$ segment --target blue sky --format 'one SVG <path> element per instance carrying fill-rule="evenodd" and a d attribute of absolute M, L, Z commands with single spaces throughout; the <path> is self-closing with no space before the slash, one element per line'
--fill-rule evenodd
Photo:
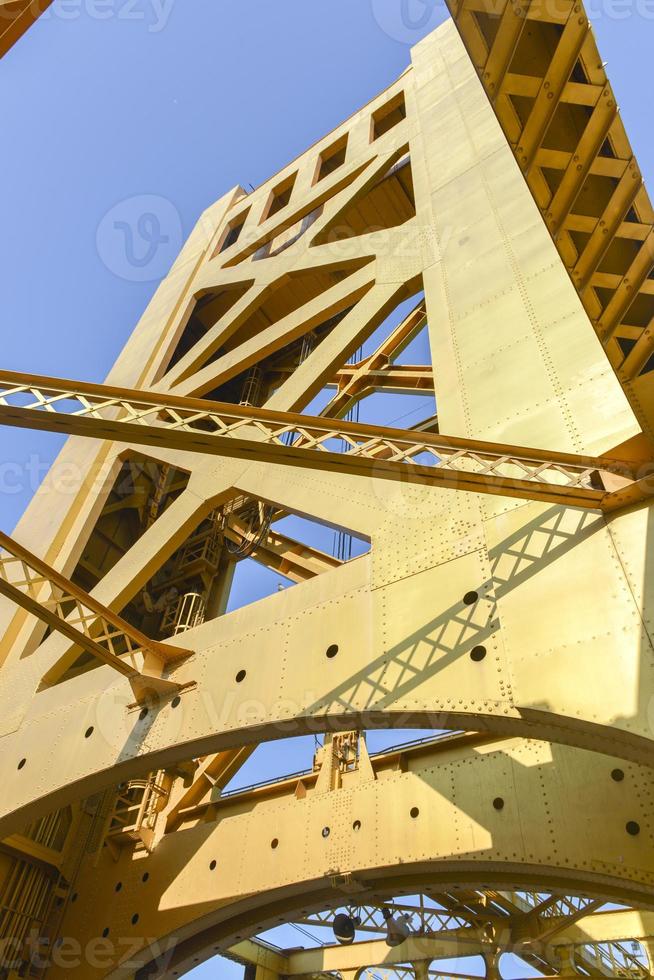
<path fill-rule="evenodd" d="M 149 276 L 166 270 L 150 268 L 140 278 L 118 265 L 102 234 L 105 222 L 119 213 L 129 222 L 131 199 L 147 196 L 164 202 L 171 249 L 189 233 L 201 210 L 236 184 L 258 184 L 395 79 L 408 63 L 410 45 L 445 18 L 444 6 L 423 0 L 157 0 L 57 0 L 49 12 L 0 62 L 0 110 L 4 140 L 0 158 L 2 321 L 2 362 L 6 368 L 91 380 L 103 379 L 157 285 Z M 594 0 L 589 9 L 627 128 L 646 178 L 654 174 L 654 140 L 651 129 L 651 55 L 654 39 L 654 0 Z M 62 441 L 56 435 L 0 429 L 0 528 L 10 532 Z M 274 767 L 290 771 L 310 764 L 310 748 L 299 740 L 254 756 L 243 778 L 262 778 Z M 194 976 L 242 977 L 241 969 L 225 963 L 200 966 Z"/>

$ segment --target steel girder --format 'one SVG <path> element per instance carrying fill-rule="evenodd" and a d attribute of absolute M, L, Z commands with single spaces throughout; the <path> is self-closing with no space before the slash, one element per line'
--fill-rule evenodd
<path fill-rule="evenodd" d="M 617 754 L 645 765 L 651 765 L 650 692 L 654 687 L 654 669 L 648 664 L 648 644 L 633 597 L 622 592 L 626 580 L 635 582 L 645 566 L 633 566 L 628 580 L 614 555 L 642 533 L 643 508 L 616 518 L 610 529 L 602 516 L 539 504 L 525 505 L 505 516 L 500 541 L 492 524 L 473 532 L 480 505 L 471 498 L 467 515 L 459 505 L 448 507 L 423 487 L 412 500 L 411 515 L 395 521 L 386 534 L 375 528 L 379 506 L 396 505 L 385 480 L 352 496 L 350 481 L 333 479 L 327 500 L 319 497 L 325 478 L 316 474 L 315 482 L 283 490 L 289 506 L 326 520 L 335 505 L 350 513 L 355 528 L 372 538 L 372 553 L 273 596 L 257 610 L 248 608 L 186 632 L 183 645 L 195 655 L 169 670 L 167 677 L 182 687 L 173 704 L 164 698 L 142 718 L 128 686 L 107 667 L 65 685 L 67 700 L 61 700 L 61 686 L 47 687 L 36 694 L 20 726 L 3 738 L 7 760 L 27 758 L 29 765 L 8 774 L 3 818 L 9 830 L 47 808 L 153 768 L 282 735 L 377 726 L 456 728 L 522 733 Z M 49 637 L 32 660 L 39 676 L 54 676 L 57 662 L 68 657 L 65 638 Z M 285 478 L 267 469 L 249 476 L 268 499 L 275 499 Z M 600 629 L 594 604 L 597 578 L 583 578 L 586 568 L 603 568 L 604 618 Z M 78 737 L 99 713 L 103 720 L 102 736 L 95 744 L 78 744 Z M 64 771 L 46 764 L 52 744 L 66 745 L 67 766 Z M 261 638 L 285 651 L 283 659 L 260 656 Z M 221 467 L 206 475 L 206 497 L 214 494 Z M 561 596 L 562 569 L 577 583 L 573 591 Z M 105 584 L 125 583 L 120 562 Z M 8 713 L 13 695 L 5 686 L 2 693 Z M 429 522 L 435 536 L 425 543 L 423 529 Z M 618 655 L 622 684 L 613 685 Z M 239 487 L 246 492 L 251 484 L 242 476 Z M 532 618 L 535 606 L 542 614 L 537 625 Z M 523 648 L 530 642 L 533 654 L 525 658 Z M 218 655 L 222 670 L 212 669 Z"/>
<path fill-rule="evenodd" d="M 0 423 L 137 444 L 211 454 L 259 462 L 274 462 L 334 472 L 437 486 L 602 509 L 608 512 L 642 501 L 650 496 L 653 465 L 644 460 L 634 463 L 606 457 L 598 459 L 422 433 L 409 436 L 406 431 L 258 409 L 141 392 L 66 380 L 0 372 Z"/>
<path fill-rule="evenodd" d="M 319 908 L 382 902 L 389 896 L 455 886 L 514 889 L 539 881 L 539 887 L 601 896 L 603 900 L 652 905 L 653 864 L 648 800 L 654 788 L 652 771 L 634 766 L 620 785 L 610 777 L 619 760 L 584 751 L 527 740 L 469 742 L 467 757 L 462 760 L 456 741 L 444 741 L 407 755 L 405 768 L 394 768 L 383 756 L 375 767 L 377 779 L 357 773 L 337 791 L 297 793 L 298 781 L 217 800 L 203 819 L 163 839 L 145 863 L 100 856 L 100 865 L 89 856 L 76 884 L 83 911 L 70 907 L 77 940 L 82 948 L 108 929 L 107 955 L 102 969 L 87 968 L 87 976 L 130 977 L 153 957 L 173 948 L 186 967 L 184 944 L 202 933 L 211 950 L 240 942 L 255 931 Z M 480 909 L 470 947 L 464 935 L 434 937 L 434 956 L 444 957 L 498 947 L 522 949 L 519 937 L 502 936 L 494 913 Z M 585 935 L 583 918 L 570 935 L 551 942 L 569 946 Z M 537 838 L 522 831 L 526 819 L 544 827 L 544 833 Z M 559 802 L 575 794 L 581 805 L 573 812 L 562 810 Z M 321 968 L 337 969 L 336 953 Z M 175 956 L 165 965 L 168 976 L 176 966 Z M 62 968 L 54 966 L 52 977 L 63 976 Z M 129 959 L 129 968 L 118 964 L 120 957 Z M 113 900 L 120 881 L 120 899 Z"/>

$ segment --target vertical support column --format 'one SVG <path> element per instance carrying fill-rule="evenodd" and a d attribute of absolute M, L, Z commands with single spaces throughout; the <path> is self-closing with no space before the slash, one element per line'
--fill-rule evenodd
<path fill-rule="evenodd" d="M 227 607 L 237 562 L 229 557 L 225 549 L 223 549 L 217 573 L 211 588 L 207 603 L 206 618 L 212 619 L 224 614 Z"/>
<path fill-rule="evenodd" d="M 531 194 L 453 22 L 449 22 L 412 48 L 414 83 L 408 108 L 413 119 L 411 153 L 419 228 L 431 230 L 435 251 L 424 271 L 432 360 L 437 366 L 438 413 L 441 433 L 537 447 L 556 446 L 560 451 L 602 453 L 634 433 L 635 419 L 615 376 L 607 368 L 606 357 Z M 595 412 L 585 417 L 577 408 L 583 404 L 603 405 L 602 418 Z M 569 370 L 569 337 L 574 337 L 574 371 Z M 432 120 L 447 119 L 447 140 Z M 511 389 L 494 384 L 499 377 L 512 379 Z M 556 327 L 565 320 L 565 331 Z"/>
<path fill-rule="evenodd" d="M 268 967 L 267 966 L 251 964 L 245 967 L 244 980 L 282 980 L 282 975 Z"/>
<path fill-rule="evenodd" d="M 501 974 L 499 966 L 499 961 L 501 953 L 500 949 L 495 951 L 483 954 L 486 971 L 485 975 L 487 980 L 501 980 Z"/>
<path fill-rule="evenodd" d="M 559 969 L 561 974 L 572 974 L 577 972 L 575 961 L 575 952 L 573 944 L 566 946 L 558 946 L 557 950 L 559 957 Z"/>
<path fill-rule="evenodd" d="M 429 962 L 425 961 L 421 961 L 413 964 L 413 968 L 415 980 L 429 980 Z"/>

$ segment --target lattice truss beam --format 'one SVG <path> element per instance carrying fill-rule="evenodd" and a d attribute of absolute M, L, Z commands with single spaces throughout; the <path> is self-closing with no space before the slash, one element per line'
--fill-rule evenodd
<path fill-rule="evenodd" d="M 571 972 L 594 976 L 614 976 L 649 977 L 651 967 L 646 949 L 636 937 L 649 944 L 654 936 L 643 935 L 653 923 L 648 916 L 638 925 L 631 909 L 617 912 L 602 911 L 603 901 L 581 896 L 551 895 L 546 892 L 523 891 L 509 892 L 472 890 L 416 896 L 408 903 L 398 899 L 386 905 L 360 906 L 354 901 L 349 910 L 357 917 L 358 950 L 348 958 L 356 957 L 360 966 L 370 963 L 406 960 L 426 965 L 449 949 L 450 958 L 480 955 L 491 959 L 493 946 L 512 951 L 531 966 L 545 974 Z M 385 935 L 384 908 L 390 909 L 393 915 L 404 915 L 414 938 L 409 945 L 392 951 L 371 939 Z M 320 928 L 331 929 L 335 911 L 330 909 L 296 919 L 298 925 L 311 931 Z M 324 954 L 316 953 L 298 955 L 295 964 L 291 953 L 288 968 L 293 976 L 295 966 L 307 966 L 312 955 L 314 968 L 324 965 Z M 339 953 L 331 951 L 328 966 L 336 966 Z M 402 967 L 390 967 L 389 976 L 402 976 Z M 626 942 L 616 941 L 619 931 L 629 938 Z M 438 964 L 434 963 L 429 975 L 439 975 Z"/>
<path fill-rule="evenodd" d="M 419 438 L 398 430 L 344 422 L 338 423 L 295 414 L 252 409 L 171 396 L 146 395 L 136 391 L 4 372 L 0 374 L 0 423 L 114 440 L 121 437 L 129 442 L 269 462 L 276 462 L 406 482 L 427 483 L 458 489 L 566 503 L 611 511 L 649 497 L 649 464 L 560 454 L 421 433 Z"/>
<path fill-rule="evenodd" d="M 381 959 L 406 976 L 439 975 L 437 962 L 461 947 L 484 957 L 492 978 L 503 948 L 558 976 L 647 976 L 653 928 L 642 908 L 602 911 L 605 894 L 627 905 L 651 907 L 653 878 L 648 804 L 651 797 L 651 729 L 647 707 L 653 684 L 647 626 L 646 508 L 651 452 L 610 450 L 635 433 L 618 388 L 594 345 L 579 346 L 579 377 L 590 378 L 595 417 L 576 428 L 565 367 L 567 349 L 554 328 L 569 312 L 548 278 L 545 293 L 553 314 L 538 336 L 548 391 L 537 405 L 516 320 L 537 321 L 535 297 L 528 316 L 501 305 L 512 286 L 528 299 L 539 269 L 552 269 L 552 243 L 521 244 L 522 226 L 503 232 L 502 249 L 515 257 L 505 280 L 490 256 L 469 265 L 447 255 L 432 167 L 443 139 L 442 117 L 453 125 L 445 178 L 463 214 L 455 248 L 483 239 L 478 198 L 466 182 L 481 169 L 482 181 L 504 189 L 483 150 L 469 160 L 467 138 L 456 130 L 457 89 L 443 111 L 433 109 L 449 86 L 462 88 L 465 111 L 477 114 L 479 140 L 493 127 L 502 137 L 453 31 L 441 43 L 455 70 L 416 66 L 369 106 L 251 195 L 237 189 L 205 217 L 105 386 L 0 372 L 0 422 L 90 437 L 65 445 L 60 462 L 72 461 L 83 478 L 72 503 L 46 488 L 14 536 L 2 540 L 4 750 L 11 763 L 1 810 L 5 846 L 25 859 L 53 860 L 20 827 L 57 807 L 94 795 L 81 818 L 88 834 L 84 852 L 69 842 L 71 878 L 61 882 L 62 908 L 47 937 L 74 933 L 82 940 L 134 935 L 135 916 L 143 937 L 133 964 L 114 946 L 110 966 L 88 969 L 88 976 L 132 977 L 172 937 L 170 972 L 190 967 L 219 947 L 258 966 L 273 956 L 266 977 L 339 975 L 348 980 Z M 651 211 L 581 9 L 462 2 L 452 13 L 579 295 L 645 432 L 649 433 Z M 225 790 L 261 738 L 364 725 L 464 727 L 470 731 L 516 732 L 515 743 L 492 743 L 489 736 L 464 736 L 370 760 L 362 750 L 354 768 L 327 767 L 233 795 Z M 334 909 L 358 905 L 366 940 L 350 949 L 261 953 L 248 960 L 245 936 L 290 919 L 309 928 L 326 925 Z M 411 429 L 363 425 L 343 418 L 372 392 L 438 393 L 438 413 Z M 273 522 L 285 514 L 300 514 L 372 540 L 373 555 L 343 562 L 279 531 Z M 222 618 L 230 576 L 237 560 L 251 556 L 300 585 Z M 392 960 L 379 938 L 380 909 L 393 895 L 429 895 L 418 908 L 405 902 L 419 935 Z M 490 405 L 502 386 L 521 398 L 520 425 L 511 417 L 489 425 L 469 399 L 458 418 L 454 409 L 469 372 Z M 158 469 L 146 500 L 109 493 L 117 468 L 144 446 Z M 494 379 L 477 367 L 494 353 L 487 344 L 497 330 L 518 369 Z M 429 330 L 435 364 L 403 363 L 405 349 L 424 327 Z M 473 308 L 485 354 L 467 347 L 462 325 Z M 386 323 L 386 334 L 365 357 L 361 345 Z M 111 668 L 90 674 L 80 650 Z M 529 217 L 517 173 L 510 193 Z M 503 432 L 531 434 L 523 447 L 505 441 Z M 328 386 L 332 396 L 317 414 L 311 403 Z M 23 915 L 18 890 L 4 904 Z M 71 975 L 54 962 L 47 980 Z M 61 528 L 53 530 L 52 506 L 61 509 Z"/>

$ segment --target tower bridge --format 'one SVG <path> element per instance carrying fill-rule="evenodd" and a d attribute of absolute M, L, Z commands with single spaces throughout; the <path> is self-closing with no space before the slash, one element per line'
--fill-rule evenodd
<path fill-rule="evenodd" d="M 654 970 L 653 546 L 649 519 L 654 470 L 654 214 L 584 9 L 578 0 L 449 0 L 450 19 L 413 48 L 409 67 L 389 88 L 255 190 L 232 189 L 204 212 L 103 385 L 0 370 L 0 424 L 68 434 L 58 460 L 12 535 L 0 535 L 0 705 L 3 787 L 0 799 L 0 976 L 84 979 L 178 977 L 219 953 L 243 965 L 245 979 L 505 976 L 508 953 L 526 976 L 649 978 Z M 309 733 L 325 736 L 303 770 L 234 790 L 232 782 L 259 745 Z M 360 422 L 354 409 L 380 392 L 433 394 L 437 411 L 419 424 Z M 294 585 L 227 613 L 235 569 L 251 557 Z M 359 542 L 334 554 L 283 522 L 291 515 Z M 366 730 L 429 730 L 429 735 L 371 753 Z M 294 949 L 271 942 L 272 930 L 291 922 L 297 929 Z M 406 356 L 418 336 L 428 339 L 429 363 Z M 78 476 L 73 494 L 56 482 L 62 467 Z"/>

